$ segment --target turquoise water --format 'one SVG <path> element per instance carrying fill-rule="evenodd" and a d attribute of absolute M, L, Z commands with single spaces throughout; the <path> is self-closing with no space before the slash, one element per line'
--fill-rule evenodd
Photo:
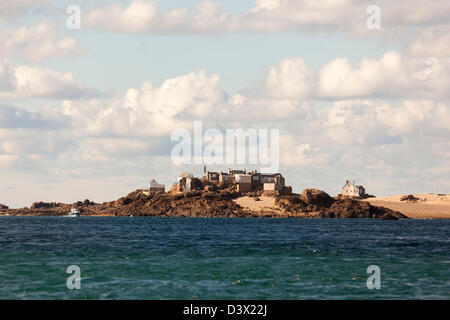
<path fill-rule="evenodd" d="M 346 219 L 190 219 L 82 217 L 78 218 L 55 217 L 0 217 L 0 299 L 414 299 L 450 299 L 450 220 L 406 220 L 394 221 Z M 366 285 L 367 275 L 366 270 L 369 265 L 378 265 L 381 270 L 381 290 L 368 290 Z M 81 290 L 69 290 L 66 285 L 68 265 L 79 265 L 81 272 Z"/>

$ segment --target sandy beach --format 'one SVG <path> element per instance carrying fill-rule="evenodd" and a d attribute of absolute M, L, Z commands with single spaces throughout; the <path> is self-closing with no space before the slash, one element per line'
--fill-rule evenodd
<path fill-rule="evenodd" d="M 426 194 L 414 194 L 414 197 L 420 199 L 414 202 L 400 200 L 403 195 L 382 197 L 371 198 L 364 200 L 375 206 L 380 206 L 394 210 L 402 213 L 410 218 L 416 219 L 427 218 L 433 218 L 450 219 L 450 195 Z M 234 200 L 236 203 L 249 210 L 265 212 L 275 212 L 283 216 L 282 210 L 275 206 L 275 198 L 262 196 L 259 201 L 255 201 L 255 198 L 249 197 L 242 197 Z"/>
<path fill-rule="evenodd" d="M 366 199 L 370 204 L 384 207 L 401 212 L 402 213 L 410 218 L 418 219 L 423 218 L 450 218 L 450 195 L 434 194 L 414 194 L 414 196 L 420 200 L 414 201 L 402 201 L 399 199 L 403 196 L 394 196 L 378 197 Z"/>

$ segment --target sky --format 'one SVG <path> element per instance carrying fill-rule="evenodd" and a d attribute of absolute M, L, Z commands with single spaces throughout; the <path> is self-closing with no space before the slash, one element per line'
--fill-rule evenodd
<path fill-rule="evenodd" d="M 313 186 L 336 196 L 348 178 L 364 186 L 369 194 L 390 195 L 410 193 L 450 193 L 450 4 L 447 0 L 371 1 L 349 0 L 224 0 L 220 1 L 178 0 L 77 1 L 19 0 L 0 3 L 0 202 L 11 207 L 29 206 L 35 201 L 53 201 L 70 203 L 87 198 L 97 202 L 114 200 L 138 188 L 145 188 L 153 177 L 170 187 L 180 172 L 187 170 L 202 175 L 202 165 L 178 165 L 171 160 L 172 133 L 181 128 L 192 131 L 194 121 L 202 121 L 204 128 L 278 129 L 280 133 L 280 170 L 296 193 Z M 72 4 L 80 9 L 80 28 L 68 28 L 74 16 L 66 11 Z"/>

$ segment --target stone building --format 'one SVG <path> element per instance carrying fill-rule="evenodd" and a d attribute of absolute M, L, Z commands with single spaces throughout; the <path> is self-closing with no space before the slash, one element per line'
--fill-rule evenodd
<path fill-rule="evenodd" d="M 246 169 L 242 170 L 235 170 L 229 169 L 228 173 L 221 171 L 220 172 L 206 171 L 206 177 L 207 181 L 214 182 L 220 182 L 225 186 L 236 185 L 236 191 L 241 192 L 247 192 L 263 190 L 272 190 L 270 191 L 282 190 L 285 186 L 285 178 L 279 173 L 270 174 L 260 173 L 255 170 L 248 173 Z"/>
<path fill-rule="evenodd" d="M 247 174 L 239 173 L 241 174 L 237 174 L 233 177 L 235 177 L 236 187 L 236 191 L 241 192 L 251 192 L 253 188 L 252 187 L 252 174 Z"/>
<path fill-rule="evenodd" d="M 165 193 L 165 185 L 161 184 L 160 184 L 154 179 L 152 179 L 149 185 L 149 193 L 152 194 L 161 193 Z"/>

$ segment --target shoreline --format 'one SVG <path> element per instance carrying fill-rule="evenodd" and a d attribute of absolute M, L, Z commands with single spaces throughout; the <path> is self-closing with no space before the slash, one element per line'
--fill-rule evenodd
<path fill-rule="evenodd" d="M 417 219 L 450 219 L 450 195 L 434 194 L 411 194 L 413 201 L 402 201 L 402 196 L 376 197 L 364 199 L 356 199 L 345 197 L 331 197 L 324 192 L 316 189 L 305 189 L 302 194 L 293 194 L 289 196 L 272 196 L 260 194 L 245 194 L 223 190 L 215 192 L 199 191 L 168 193 L 149 195 L 137 190 L 118 200 L 97 204 L 88 200 L 72 204 L 35 202 L 30 208 L 12 209 L 0 209 L 0 216 L 66 216 L 68 211 L 75 206 L 82 210 L 81 216 L 102 217 L 135 217 L 140 216 L 163 217 L 232 218 L 236 217 L 245 218 L 277 218 L 282 219 L 297 218 L 377 218 L 397 220 L 402 218 Z"/>

